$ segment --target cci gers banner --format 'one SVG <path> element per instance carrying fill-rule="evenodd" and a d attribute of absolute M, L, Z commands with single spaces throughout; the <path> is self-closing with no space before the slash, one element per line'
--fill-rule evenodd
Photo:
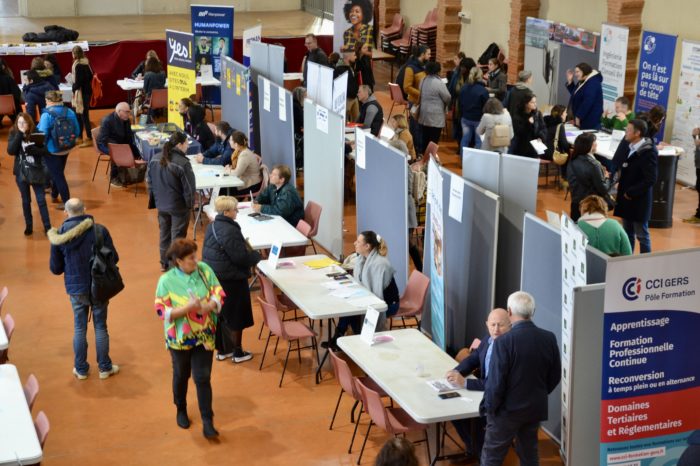
<path fill-rule="evenodd" d="M 188 33 L 170 30 L 166 30 L 167 63 L 168 89 L 168 121 L 176 124 L 183 129 L 183 119 L 179 112 L 179 101 L 183 98 L 188 98 L 196 92 L 195 62 L 193 52 L 194 35 Z"/>
<path fill-rule="evenodd" d="M 677 37 L 648 31 L 643 31 L 637 86 L 637 96 L 634 110 L 636 114 L 650 109 L 656 105 L 660 105 L 667 109 Z M 664 123 L 656 136 L 657 141 L 662 140 L 665 127 Z"/>
<path fill-rule="evenodd" d="M 659 254 L 634 256 L 609 260 L 607 264 L 604 309 L 603 365 L 600 442 L 600 465 L 675 466 L 688 447 L 688 438 L 700 428 L 700 339 L 698 333 L 700 322 L 700 248 Z"/>
<path fill-rule="evenodd" d="M 679 81 L 673 132 L 671 143 L 675 146 L 683 147 L 687 156 L 679 158 L 677 177 L 679 181 L 689 185 L 694 185 L 696 180 L 694 158 L 695 145 L 692 136 L 692 130 L 700 125 L 700 43 L 695 42 L 683 41 Z"/>
<path fill-rule="evenodd" d="M 233 6 L 195 5 L 191 5 L 191 28 L 195 38 L 196 50 L 195 54 L 197 75 L 201 75 L 201 65 L 211 65 L 214 78 L 220 79 L 222 56 L 233 57 L 234 11 Z M 212 94 L 207 96 L 207 100 L 215 104 L 220 104 L 220 92 L 217 88 Z"/>
<path fill-rule="evenodd" d="M 629 30 L 625 27 L 604 23 L 602 26 L 602 39 L 600 52 L 598 69 L 605 78 L 602 85 L 604 101 L 604 109 L 614 113 L 614 105 L 615 99 L 623 95 L 624 91 Z"/>

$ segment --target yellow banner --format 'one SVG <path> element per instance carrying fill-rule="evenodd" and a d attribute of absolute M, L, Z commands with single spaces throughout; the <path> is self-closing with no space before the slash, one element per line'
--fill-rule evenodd
<path fill-rule="evenodd" d="M 184 124 L 183 119 L 179 111 L 179 103 L 181 99 L 188 98 L 196 93 L 196 74 L 194 69 L 187 69 L 171 65 L 168 68 L 168 122 L 174 123 L 183 130 Z"/>

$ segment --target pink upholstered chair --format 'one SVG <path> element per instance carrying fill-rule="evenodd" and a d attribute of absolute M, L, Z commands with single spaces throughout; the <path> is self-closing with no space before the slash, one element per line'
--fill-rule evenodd
<path fill-rule="evenodd" d="M 29 409 L 31 411 L 39 392 L 39 384 L 37 378 L 32 374 L 30 374 L 27 379 L 23 388 Z"/>
<path fill-rule="evenodd" d="M 0 292 L 0 316 L 2 312 L 3 305 L 8 296 L 9 292 L 8 288 L 5 285 Z"/>
<path fill-rule="evenodd" d="M 4 350 L 0 350 L 0 364 L 6 363 L 9 359 L 9 346 L 11 339 L 13 333 L 15 328 L 15 322 L 10 314 L 6 314 L 6 315 L 2 321 L 7 338 L 8 344 L 8 348 Z"/>
<path fill-rule="evenodd" d="M 412 317 L 416 320 L 416 327 L 420 323 L 418 318 L 422 313 L 430 282 L 430 278 L 415 269 L 410 276 L 405 290 L 399 301 L 399 308 L 396 314 L 390 319 L 390 329 L 393 329 L 395 319 L 401 319 L 403 327 L 406 327 L 405 319 Z"/>
<path fill-rule="evenodd" d="M 307 235 L 311 241 L 315 255 L 317 252 L 315 247 L 315 243 L 313 239 L 317 234 L 318 232 L 320 222 L 320 218 L 322 211 L 322 206 L 317 203 L 313 201 L 308 201 L 306 207 L 305 206 L 304 220 L 310 225 L 311 229 L 308 235 Z"/>
<path fill-rule="evenodd" d="M 43 448 L 50 429 L 50 424 L 48 419 L 44 412 L 40 411 L 37 416 L 34 422 L 35 427 L 38 439 L 43 450 Z"/>
<path fill-rule="evenodd" d="M 99 163 L 103 161 L 110 162 L 111 158 L 108 154 L 103 153 L 98 146 L 98 140 L 100 133 L 100 127 L 94 127 L 91 131 L 93 146 L 97 155 L 96 164 L 93 173 L 92 181 L 94 181 L 96 173 Z M 108 162 L 106 173 L 109 171 L 110 165 Z"/>
<path fill-rule="evenodd" d="M 126 169 L 131 168 L 142 167 L 146 165 L 146 161 L 139 159 L 134 159 L 131 149 L 130 144 L 117 144 L 109 143 L 108 145 L 111 159 L 117 167 Z M 110 182 L 108 185 L 108 193 L 110 192 L 111 184 Z M 135 190 L 135 197 L 136 197 L 138 190 Z"/>

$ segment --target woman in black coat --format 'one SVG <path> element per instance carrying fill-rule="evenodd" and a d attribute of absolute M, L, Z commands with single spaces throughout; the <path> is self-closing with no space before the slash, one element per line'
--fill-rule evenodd
<path fill-rule="evenodd" d="M 216 336 L 217 360 L 221 361 L 231 358 L 234 363 L 239 363 L 252 359 L 252 354 L 242 349 L 242 334 L 244 329 L 254 325 L 248 282 L 253 267 L 261 260 L 261 255 L 250 247 L 242 235 L 240 226 L 235 221 L 238 211 L 236 198 L 229 196 L 218 196 L 215 201 L 216 218 L 208 227 L 205 235 L 202 256 L 204 262 L 211 266 L 220 282 L 226 296 L 221 312 L 223 324 L 218 326 Z"/>
<path fill-rule="evenodd" d="M 77 141 L 80 147 L 88 147 L 92 145 L 92 141 L 91 126 L 89 114 L 89 109 L 92 91 L 92 85 L 93 73 L 88 60 L 85 55 L 83 49 L 79 46 L 75 46 L 72 50 L 72 54 L 74 61 L 72 65 L 72 71 L 73 81 L 72 90 L 74 94 L 72 103 L 80 125 L 80 133 Z M 84 140 L 80 141 L 84 129 L 86 136 Z"/>
<path fill-rule="evenodd" d="M 541 114 L 537 109 L 537 105 L 536 96 L 529 92 L 522 101 L 522 103 L 513 116 L 513 124 L 514 136 L 511 149 L 511 153 L 525 157 L 538 158 L 539 156 L 537 152 L 530 142 L 530 141 L 538 139 L 543 143 L 546 138 L 546 128 Z"/>
<path fill-rule="evenodd" d="M 597 148 L 595 133 L 582 133 L 575 139 L 572 158 L 568 164 L 569 165 L 567 173 L 571 195 L 571 219 L 576 222 L 580 216 L 579 203 L 586 197 L 590 195 L 598 195 L 607 201 L 610 206 L 611 202 L 608 192 L 609 185 L 605 174 L 605 170 L 602 165 L 593 155 Z"/>
<path fill-rule="evenodd" d="M 190 126 L 189 133 L 194 138 L 201 144 L 203 152 L 207 150 L 215 143 L 215 137 L 205 120 L 205 109 L 200 105 L 193 103 L 187 108 L 187 120 Z"/>

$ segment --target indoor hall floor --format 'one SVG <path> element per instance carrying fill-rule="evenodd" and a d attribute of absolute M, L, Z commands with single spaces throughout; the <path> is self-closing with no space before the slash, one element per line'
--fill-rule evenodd
<path fill-rule="evenodd" d="M 44 25 L 57 24 L 67 28 L 77 30 L 80 34 L 79 40 L 97 41 L 146 40 L 165 39 L 165 29 L 191 31 L 191 22 L 189 13 L 183 15 L 152 15 L 55 17 L 39 18 L 15 17 L 2 18 L 3 25 L 0 29 L 0 42 L 21 42 L 21 36 L 27 32 L 43 32 Z M 302 10 L 294 11 L 285 11 L 235 12 L 234 35 L 240 38 L 245 29 L 262 24 L 264 37 L 296 37 L 309 33 L 333 35 L 333 21 L 323 20 Z"/>
<path fill-rule="evenodd" d="M 285 351 L 272 356 L 270 349 L 262 372 L 257 369 L 265 341 L 256 339 L 262 314 L 255 305 L 256 326 L 246 331 L 244 346 L 255 355 L 252 361 L 237 365 L 214 361 L 213 379 L 215 422 L 221 434 L 220 441 L 208 442 L 202 436 L 193 387 L 190 383 L 189 412 L 194 424 L 187 432 L 177 428 L 172 400 L 170 359 L 163 345 L 162 326 L 153 309 L 154 290 L 159 276 L 156 214 L 146 209 L 147 199 L 141 186 L 136 198 L 132 189 L 114 189 L 107 195 L 106 164 L 101 164 L 94 183 L 91 179 L 96 158 L 92 148 L 74 150 L 69 156 L 66 172 L 72 195 L 82 198 L 98 222 L 108 227 L 121 256 L 120 266 L 127 288 L 110 303 L 109 324 L 112 360 L 121 366 L 121 373 L 107 380 L 99 380 L 95 361 L 93 331 L 88 331 L 90 374 L 88 381 L 77 381 L 72 375 L 72 315 L 61 277 L 51 275 L 48 269 L 49 243 L 41 231 L 25 239 L 20 199 L 12 174 L 12 158 L 6 155 L 8 120 L 0 131 L 0 246 L 0 286 L 8 286 L 11 292 L 2 312 L 12 314 L 18 324 L 10 346 L 10 363 L 17 365 L 22 379 L 34 372 L 42 388 L 33 412 L 46 411 L 51 423 L 43 465 L 191 464 L 300 465 L 352 465 L 356 461 L 366 425 L 366 416 L 352 454 L 346 454 L 352 428 L 348 414 L 351 403 L 345 396 L 333 431 L 327 430 L 338 395 L 338 385 L 328 371 L 321 385 L 314 385 L 313 372 L 316 368 L 308 351 L 302 352 L 302 366 L 291 357 L 283 388 L 277 388 Z M 698 197 L 694 191 L 677 187 L 674 229 L 651 231 L 654 250 L 676 249 L 700 245 L 700 228 L 679 221 L 692 212 Z M 538 215 L 544 217 L 544 209 L 556 211 L 569 210 L 563 193 L 550 186 L 541 188 L 538 198 Z M 544 466 L 561 466 L 557 446 L 541 433 L 540 450 Z M 362 464 L 370 465 L 387 436 L 374 428 Z M 351 252 L 355 223 L 353 202 L 347 201 L 344 251 Z M 443 141 L 440 152 L 444 164 L 452 170 L 459 171 L 455 142 Z M 49 204 L 53 224 L 58 227 L 64 215 Z M 377 94 L 388 116 L 390 100 L 383 90 Z M 92 111 L 95 125 L 109 110 Z M 416 446 L 421 463 L 426 465 L 423 445 Z M 377 67 L 377 78 L 386 81 L 387 70 Z M 518 464 L 511 451 L 507 466 Z M 39 230 L 38 212 L 34 207 L 35 228 Z"/>

